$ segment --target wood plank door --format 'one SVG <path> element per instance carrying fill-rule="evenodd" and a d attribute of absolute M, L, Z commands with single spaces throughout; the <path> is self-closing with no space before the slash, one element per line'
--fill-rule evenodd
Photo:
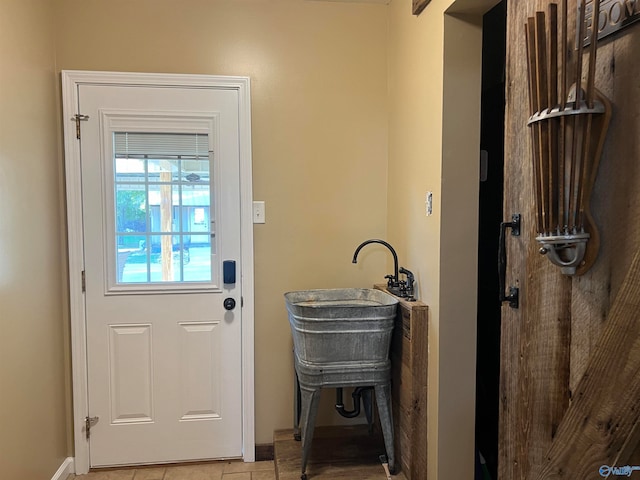
<path fill-rule="evenodd" d="M 595 86 L 613 102 L 613 115 L 591 201 L 591 209 L 600 233 L 600 252 L 592 268 L 582 276 L 566 276 L 544 256 L 540 255 L 536 235 L 531 139 L 527 124 L 529 113 L 525 36 L 525 23 L 539 11 L 548 11 L 550 0 L 527 2 L 509 1 L 507 13 L 507 51 L 505 141 L 505 187 L 504 220 L 509 221 L 514 213 L 522 214 L 521 236 L 507 236 L 507 285 L 519 287 L 520 308 L 502 307 L 500 409 L 499 480 L 588 479 L 603 478 L 608 468 L 638 465 L 638 421 L 639 399 L 628 397 L 628 392 L 634 392 L 640 379 L 635 369 L 640 355 L 635 344 L 635 323 L 640 315 L 636 289 L 638 270 L 636 254 L 640 247 L 640 229 L 637 222 L 627 220 L 640 214 L 639 122 L 640 64 L 637 60 L 637 46 L 640 42 L 640 29 L 634 26 L 598 43 Z M 570 0 L 569 5 L 568 55 L 571 60 L 577 58 L 575 32 L 577 1 Z M 625 387 L 618 382 L 625 378 Z"/>

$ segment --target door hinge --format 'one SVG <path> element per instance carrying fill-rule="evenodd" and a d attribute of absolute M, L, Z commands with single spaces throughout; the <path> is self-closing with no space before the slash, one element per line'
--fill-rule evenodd
<path fill-rule="evenodd" d="M 99 416 L 92 417 L 86 416 L 85 419 L 85 427 L 86 439 L 89 440 L 91 427 L 97 424 L 99 420 Z"/>
<path fill-rule="evenodd" d="M 83 294 L 85 291 L 86 293 L 86 280 L 85 271 L 82 271 L 81 274 L 81 284 Z"/>
<path fill-rule="evenodd" d="M 71 120 L 76 122 L 76 138 L 79 139 L 81 138 L 80 122 L 83 121 L 88 121 L 90 116 L 81 114 L 77 114 L 73 116 Z"/>

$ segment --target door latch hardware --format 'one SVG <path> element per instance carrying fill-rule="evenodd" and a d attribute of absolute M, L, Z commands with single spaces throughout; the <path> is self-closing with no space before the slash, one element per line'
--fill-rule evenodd
<path fill-rule="evenodd" d="M 80 131 L 80 122 L 83 121 L 88 121 L 90 116 L 81 114 L 75 114 L 70 120 L 75 121 L 76 125 L 76 138 L 79 139 L 81 138 Z"/>
<path fill-rule="evenodd" d="M 521 214 L 512 214 L 512 222 L 501 222 L 500 227 L 499 254 L 498 260 L 500 297 L 499 299 L 501 303 L 505 302 L 509 302 L 509 306 L 516 309 L 519 308 L 519 288 L 512 286 L 509 287 L 509 292 L 507 295 L 505 290 L 506 278 L 506 267 L 507 263 L 506 246 L 506 240 L 505 236 L 507 228 L 511 228 L 511 236 L 520 236 L 521 220 Z"/>
<path fill-rule="evenodd" d="M 97 424 L 99 420 L 99 416 L 91 417 L 87 416 L 86 418 L 85 416 L 85 427 L 86 439 L 89 440 L 91 427 Z"/>

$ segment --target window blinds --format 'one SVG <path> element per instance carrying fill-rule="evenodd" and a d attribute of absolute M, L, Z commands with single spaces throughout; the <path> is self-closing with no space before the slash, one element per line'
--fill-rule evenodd
<path fill-rule="evenodd" d="M 207 134 L 159 133 L 118 132 L 114 134 L 114 153 L 116 158 L 141 158 L 164 159 L 207 159 L 209 153 L 208 138 Z"/>

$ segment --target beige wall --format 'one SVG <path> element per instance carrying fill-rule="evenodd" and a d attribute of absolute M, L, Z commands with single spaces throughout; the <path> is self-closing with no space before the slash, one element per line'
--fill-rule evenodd
<path fill-rule="evenodd" d="M 62 168 L 58 156 L 57 120 L 52 15 L 52 3 L 46 0 L 0 0 L 0 206 L 0 322 L 3 330 L 0 336 L 0 469 L 2 478 L 50 479 L 67 456 L 66 351 L 68 343 L 65 334 L 63 230 L 61 175 Z"/>
<path fill-rule="evenodd" d="M 198 73 L 203 74 L 244 75 L 251 77 L 254 199 L 266 201 L 266 225 L 255 225 L 256 353 L 256 443 L 271 443 L 273 430 L 292 426 L 292 345 L 283 297 L 284 291 L 317 287 L 366 286 L 385 280 L 387 252 L 371 247 L 354 266 L 350 260 L 357 245 L 368 238 L 386 236 L 387 160 L 387 81 L 386 77 L 387 9 L 382 5 L 311 2 L 296 0 L 153 0 L 93 2 L 82 0 L 55 0 L 57 69 Z M 321 422 L 334 422 L 336 415 L 323 415 Z M 334 399 L 325 394 L 325 410 Z"/>
<path fill-rule="evenodd" d="M 392 0 L 389 14 L 389 165 L 388 236 L 393 245 L 397 245 L 402 264 L 416 275 L 420 299 L 430 306 L 428 420 L 428 474 L 430 479 L 473 478 L 474 445 L 478 195 L 481 58 L 481 15 L 498 0 L 433 0 L 419 17 L 411 16 L 411 0 Z M 433 191 L 433 216 L 425 215 L 425 194 Z"/>
<path fill-rule="evenodd" d="M 71 69 L 250 75 L 252 87 L 254 199 L 267 201 L 267 224 L 255 226 L 256 294 L 256 442 L 271 443 L 273 429 L 290 427 L 292 383 L 291 341 L 281 294 L 287 290 L 317 287 L 367 286 L 380 281 L 391 265 L 386 250 L 368 246 L 356 267 L 349 262 L 356 245 L 369 237 L 387 238 L 398 250 L 402 264 L 416 273 L 420 298 L 430 305 L 429 478 L 446 479 L 453 465 L 457 478 L 471 478 L 475 357 L 475 296 L 480 29 L 476 20 L 496 0 L 433 0 L 420 17 L 411 16 L 411 0 L 392 0 L 390 6 L 294 0 L 154 0 L 91 2 L 83 0 L 25 1 L 0 0 L 0 82 L 0 188 L 4 219 L 0 224 L 0 251 L 12 253 L 0 256 L 0 304 L 6 329 L 0 341 L 3 426 L 0 435 L 0 453 L 14 459 L 16 468 L 42 469 L 30 476 L 46 478 L 67 453 L 65 387 L 65 308 L 62 201 L 56 103 L 57 71 Z M 424 194 L 434 192 L 434 215 L 424 217 Z M 476 8 L 472 16 L 443 15 L 451 7 L 462 10 Z M 30 449 L 43 451 L 36 462 L 25 460 Z M 23 142 L 26 123 L 38 141 Z M 336 421 L 326 411 L 322 423 Z"/>

